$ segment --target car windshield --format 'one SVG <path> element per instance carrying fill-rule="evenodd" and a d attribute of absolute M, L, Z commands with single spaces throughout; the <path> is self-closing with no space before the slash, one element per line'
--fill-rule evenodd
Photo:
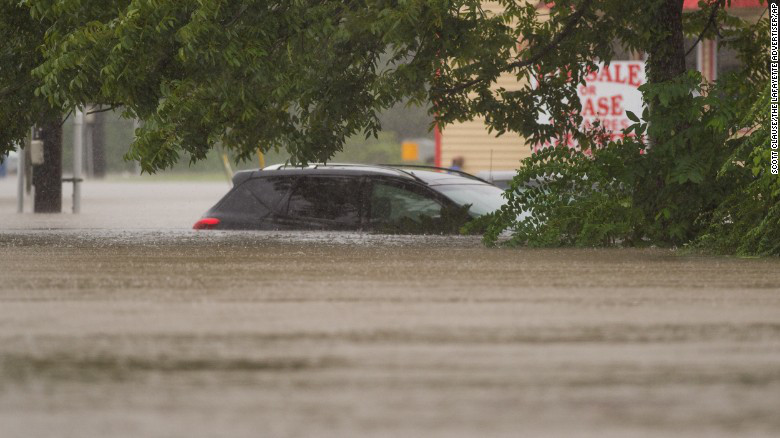
<path fill-rule="evenodd" d="M 451 185 L 444 185 L 432 186 L 432 188 L 438 191 L 459 205 L 471 204 L 471 207 L 469 211 L 473 214 L 478 216 L 493 212 L 501 207 L 507 201 L 502 196 L 503 191 L 497 187 L 485 184 L 455 184 Z"/>

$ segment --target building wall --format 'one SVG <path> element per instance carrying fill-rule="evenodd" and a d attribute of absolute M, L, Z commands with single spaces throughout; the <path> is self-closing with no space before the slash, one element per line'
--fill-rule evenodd
<path fill-rule="evenodd" d="M 464 158 L 464 170 L 471 173 L 483 170 L 513 170 L 519 168 L 520 160 L 531 155 L 531 148 L 522 137 L 515 133 L 508 132 L 501 136 L 489 133 L 482 118 L 478 118 L 468 122 L 456 123 L 446 126 L 441 133 L 441 166 L 449 166 L 454 158 L 460 156 Z M 521 85 L 513 75 L 501 75 L 495 86 L 511 90 L 519 89 Z"/>
<path fill-rule="evenodd" d="M 524 139 L 517 134 L 508 132 L 497 138 L 495 134 L 488 133 L 483 119 L 479 118 L 472 121 L 452 124 L 447 126 L 442 130 L 440 138 L 440 161 L 437 165 L 448 167 L 454 158 L 459 156 L 464 158 L 463 170 L 472 173 L 484 170 L 513 170 L 519 168 L 520 160 L 531 155 L 531 149 Z M 499 78 L 494 87 L 502 87 L 508 90 L 517 90 L 522 86 L 512 74 L 503 74 Z M 497 14 L 503 12 L 503 8 L 495 1 L 488 1 L 483 3 L 484 9 Z"/>

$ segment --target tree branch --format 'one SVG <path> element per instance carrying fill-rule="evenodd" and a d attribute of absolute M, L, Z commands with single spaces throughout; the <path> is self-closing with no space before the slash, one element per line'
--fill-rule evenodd
<path fill-rule="evenodd" d="M 71 115 L 73 112 L 73 110 L 70 110 L 62 119 L 60 126 L 63 126 L 64 124 Z"/>
<path fill-rule="evenodd" d="M 87 115 L 99 113 L 110 111 L 111 111 L 117 108 L 122 105 L 113 105 L 108 107 L 90 111 L 85 114 Z"/>
<path fill-rule="evenodd" d="M 507 65 L 500 69 L 500 73 L 529 66 L 535 64 L 551 51 L 557 47 L 562 41 L 573 33 L 579 21 L 590 6 L 593 0 L 583 0 L 575 11 L 569 18 L 563 29 L 550 42 L 539 48 L 530 50 L 532 52 L 536 52 L 536 54 L 524 60 L 516 61 Z M 476 78 L 447 89 L 436 90 L 447 94 L 456 93 L 475 85 L 487 78 Z"/>
<path fill-rule="evenodd" d="M 245 4 L 240 7 L 238 11 L 231 19 L 231 20 L 223 25 L 224 27 L 228 27 L 233 25 L 246 11 L 249 7 Z"/>
<path fill-rule="evenodd" d="M 698 44 L 702 40 L 704 35 L 712 25 L 718 26 L 715 22 L 717 12 L 721 4 L 721 0 L 716 0 L 712 6 L 712 10 L 707 23 L 692 46 L 686 51 L 685 56 L 687 57 L 690 53 Z M 716 31 L 717 33 L 717 26 Z"/>
<path fill-rule="evenodd" d="M 34 81 L 31 77 L 25 80 L 14 85 L 8 87 L 4 89 L 0 90 L 0 98 L 4 98 L 6 96 L 16 92 L 20 90 L 30 84 Z"/>

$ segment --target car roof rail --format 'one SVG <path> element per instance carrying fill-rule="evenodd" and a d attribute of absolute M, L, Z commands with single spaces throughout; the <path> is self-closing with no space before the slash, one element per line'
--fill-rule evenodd
<path fill-rule="evenodd" d="M 288 167 L 299 168 L 317 169 L 319 166 L 328 167 L 373 167 L 386 169 L 395 171 L 412 178 L 420 183 L 428 184 L 425 180 L 412 173 L 403 169 L 405 168 L 427 170 L 434 170 L 448 173 L 452 173 L 474 180 L 490 184 L 490 183 L 483 179 L 463 171 L 442 167 L 426 165 L 402 164 L 376 164 L 354 163 L 310 163 L 306 166 L 295 166 L 288 164 L 280 164 L 268 166 L 261 170 L 282 170 Z"/>
<path fill-rule="evenodd" d="M 396 167 L 380 164 L 378 165 L 374 165 L 374 166 L 392 170 L 399 172 L 405 175 L 410 177 L 419 182 L 427 185 L 428 183 L 424 180 L 416 175 L 414 173 L 403 170 Z"/>
<path fill-rule="evenodd" d="M 259 170 L 283 170 L 287 168 L 298 169 L 316 169 L 321 166 L 326 167 L 378 167 L 372 164 L 352 163 L 309 163 L 306 165 L 295 165 L 287 163 L 276 164 L 267 166 Z"/>
<path fill-rule="evenodd" d="M 380 166 L 385 166 L 395 168 L 412 168 L 426 170 L 434 170 L 441 171 L 449 173 L 454 173 L 467 178 L 484 182 L 490 184 L 483 179 L 476 176 L 468 173 L 464 171 L 448 168 L 436 166 L 426 165 L 404 164 L 383 164 Z"/>
<path fill-rule="evenodd" d="M 396 166 L 379 164 L 351 163 L 310 163 L 306 166 L 295 166 L 287 164 L 278 164 L 265 167 L 261 170 L 283 170 L 288 167 L 300 169 L 316 169 L 320 167 L 348 167 L 379 168 L 387 170 L 391 170 L 420 182 L 428 184 L 422 179 L 410 172 L 400 169 Z"/>

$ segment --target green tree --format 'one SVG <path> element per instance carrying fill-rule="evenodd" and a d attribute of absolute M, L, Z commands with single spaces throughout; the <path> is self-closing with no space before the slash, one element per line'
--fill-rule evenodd
<path fill-rule="evenodd" d="M 249 158 L 258 150 L 287 149 L 293 162 L 325 161 L 342 148 L 345 139 L 356 134 L 375 135 L 379 129 L 378 112 L 407 97 L 415 104 L 425 100 L 425 86 L 430 76 L 434 44 L 416 39 L 419 14 L 431 14 L 424 1 L 404 7 L 379 7 L 382 2 L 257 1 L 182 0 L 105 2 L 70 0 L 54 2 L 26 0 L 34 17 L 53 21 L 44 45 L 44 60 L 36 72 L 45 82 L 39 89 L 53 105 L 68 108 L 94 103 L 124 108 L 127 116 L 140 118 L 145 122 L 127 157 L 140 160 L 143 170 L 150 172 L 171 166 L 183 153 L 194 161 L 204 158 L 209 150 L 219 144 L 233 150 L 239 158 Z M 391 63 L 408 60 L 391 68 L 380 64 L 380 58 Z"/>
<path fill-rule="evenodd" d="M 29 134 L 31 126 L 38 120 L 38 115 L 49 111 L 50 107 L 45 98 L 36 98 L 35 90 L 41 83 L 30 72 L 44 61 L 38 47 L 42 44 L 45 29 L 31 18 L 29 10 L 10 0 L 1 0 L 0 5 L 0 39 L 3 43 L 0 47 L 0 116 L 0 128 L 0 157 L 4 157 L 14 145 L 23 141 Z"/>
<path fill-rule="evenodd" d="M 488 243 L 495 244 L 502 233 L 512 229 L 512 243 L 538 245 L 574 245 L 645 244 L 682 245 L 691 243 L 725 252 L 745 254 L 780 254 L 780 224 L 777 205 L 780 200 L 776 176 L 770 174 L 766 111 L 768 107 L 765 92 L 768 81 L 768 23 L 766 19 L 750 24 L 724 12 L 727 1 L 701 2 L 699 11 L 685 15 L 675 24 L 644 42 L 639 38 L 636 48 L 649 52 L 648 83 L 641 87 L 646 108 L 641 117 L 630 115 L 636 123 L 627 130 L 627 134 L 647 134 L 647 138 L 629 137 L 619 142 L 599 142 L 599 132 L 579 133 L 582 151 L 548 149 L 527 160 L 514 182 L 507 206 L 494 216 L 485 237 Z M 734 49 L 742 62 L 741 70 L 723 76 L 716 83 L 704 83 L 699 72 L 685 70 L 680 43 L 684 34 L 700 39 L 704 37 L 719 38 L 722 46 Z M 544 182 L 528 188 L 527 181 Z M 518 220 L 519 211 L 531 213 Z M 665 21 L 675 21 L 669 14 Z"/>
<path fill-rule="evenodd" d="M 0 89 L 0 161 L 30 134 L 30 128 L 34 125 L 40 128 L 44 151 L 44 164 L 34 167 L 33 182 L 36 188 L 34 203 L 34 212 L 61 212 L 62 172 L 62 114 L 59 106 L 52 106 L 47 99 L 39 95 L 36 90 L 43 82 L 32 74 L 32 70 L 43 62 L 42 53 L 39 49 L 44 39 L 45 33 L 50 23 L 32 18 L 27 8 L 12 0 L 0 0 Z"/>

